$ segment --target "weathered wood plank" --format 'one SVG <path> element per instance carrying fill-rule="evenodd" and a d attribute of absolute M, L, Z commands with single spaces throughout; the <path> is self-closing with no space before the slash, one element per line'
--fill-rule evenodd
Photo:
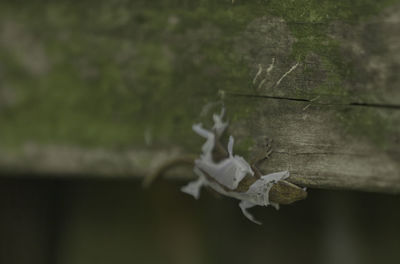
<path fill-rule="evenodd" d="M 344 126 L 338 125 L 336 115 L 344 112 L 348 114 L 366 111 L 393 115 L 392 122 L 397 122 L 394 126 L 399 127 L 400 111 L 391 109 L 367 109 L 357 106 L 338 106 L 332 105 L 320 106 L 311 106 L 304 110 L 308 102 L 282 102 L 283 100 L 261 98 L 257 99 L 253 98 L 247 99 L 253 102 L 262 105 L 255 116 L 243 123 L 237 125 L 237 130 L 245 134 L 251 133 L 255 139 L 264 136 L 274 139 L 274 153 L 269 161 L 262 167 L 266 171 L 271 172 L 281 169 L 288 168 L 292 175 L 291 180 L 303 186 L 326 188 L 341 188 L 359 190 L 398 192 L 400 185 L 400 162 L 399 143 L 393 140 L 391 145 L 384 146 L 372 143 L 369 138 L 362 135 L 355 136 L 348 132 Z M 251 151 L 255 153 L 262 151 L 262 147 L 256 147 Z M 386 138 L 379 142 L 385 142 Z M 241 127 L 247 128 L 242 131 Z"/>
<path fill-rule="evenodd" d="M 230 123 L 229 133 L 236 137 L 236 152 L 251 160 L 263 152 L 262 142 L 265 137 L 273 139 L 274 155 L 261 167 L 265 173 L 289 168 L 292 181 L 302 186 L 388 192 L 400 192 L 400 79 L 399 75 L 400 55 L 400 1 L 366 1 L 361 4 L 344 1 L 254 1 L 204 1 L 200 2 L 184 1 L 97 1 L 87 0 L 72 4 L 68 1 L 45 3 L 40 8 L 34 4 L 27 4 L 22 8 L 11 0 L 0 3 L 0 170 L 10 176 L 19 174 L 109 177 L 144 177 L 164 162 L 179 156 L 198 153 L 202 140 L 190 131 L 191 124 L 195 122 L 210 124 L 210 114 L 225 105 Z M 183 177 L 191 175 L 190 169 L 177 173 Z"/>

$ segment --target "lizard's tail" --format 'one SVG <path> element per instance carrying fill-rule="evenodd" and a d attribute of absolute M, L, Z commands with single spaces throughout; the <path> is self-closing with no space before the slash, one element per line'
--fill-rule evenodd
<path fill-rule="evenodd" d="M 177 166 L 181 166 L 186 165 L 194 166 L 194 160 L 197 158 L 194 156 L 182 156 L 173 159 L 164 163 L 160 166 L 152 173 L 148 175 L 143 179 L 142 184 L 143 188 L 148 188 L 153 182 L 164 174 L 169 170 Z"/>

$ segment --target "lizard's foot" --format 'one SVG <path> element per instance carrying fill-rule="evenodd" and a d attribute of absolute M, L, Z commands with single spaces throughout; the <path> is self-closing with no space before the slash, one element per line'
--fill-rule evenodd
<path fill-rule="evenodd" d="M 265 137 L 265 142 L 264 146 L 266 150 L 265 155 L 266 156 L 262 159 L 264 160 L 269 158 L 273 151 L 272 146 L 272 139 L 266 138 Z"/>
<path fill-rule="evenodd" d="M 263 149 L 262 154 L 257 157 L 252 164 L 252 167 L 257 167 L 257 165 L 266 160 L 270 157 L 273 151 L 272 146 L 272 139 L 266 138 L 264 138 L 264 142 L 262 146 Z"/>
<path fill-rule="evenodd" d="M 272 148 L 272 140 L 266 137 L 264 138 L 264 142 L 262 145 L 263 150 L 261 155 L 256 156 L 257 158 L 251 163 L 251 167 L 255 173 L 256 174 L 256 178 L 260 178 L 262 175 L 258 168 L 260 163 L 261 163 L 268 159 L 271 155 L 273 151 Z"/>

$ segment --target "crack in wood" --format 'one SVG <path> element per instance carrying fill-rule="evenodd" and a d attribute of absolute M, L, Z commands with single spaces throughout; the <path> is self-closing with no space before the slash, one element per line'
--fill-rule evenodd
<path fill-rule="evenodd" d="M 349 156 L 364 157 L 373 156 L 370 154 L 364 154 L 354 153 L 336 152 L 295 152 L 279 151 L 275 151 L 272 153 L 284 154 L 296 156 L 299 155 L 306 155 L 304 156 L 311 155 L 344 155 Z"/>
<path fill-rule="evenodd" d="M 312 99 L 299 98 L 280 96 L 262 95 L 250 94 L 246 94 L 230 92 L 226 92 L 227 95 L 238 97 L 259 98 L 269 99 L 280 100 L 303 102 L 312 103 L 313 105 L 324 106 L 342 106 L 361 107 L 365 107 L 378 108 L 385 109 L 400 110 L 400 105 L 394 104 L 382 104 L 376 103 L 360 102 L 338 103 L 320 103 L 316 102 Z"/>

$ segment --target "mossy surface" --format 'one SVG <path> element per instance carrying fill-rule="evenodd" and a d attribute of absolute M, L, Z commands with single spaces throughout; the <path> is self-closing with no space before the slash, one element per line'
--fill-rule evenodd
<path fill-rule="evenodd" d="M 296 39 L 290 57 L 301 62 L 311 52 L 321 57 L 324 65 L 329 69 L 328 81 L 315 88 L 315 93 L 327 91 L 345 95 L 349 92 L 343 89 L 343 81 L 350 76 L 352 66 L 341 57 L 338 44 L 327 36 L 328 23 L 337 20 L 355 23 L 378 12 L 394 1 L 284 1 L 280 0 L 266 1 L 214 1 L 210 0 L 198 1 L 92 1 L 86 0 L 77 2 L 66 1 L 25 3 L 21 5 L 18 1 L 3 1 L 0 5 L 0 27 L 2 34 L 0 38 L 0 90 L 13 92 L 12 100 L 0 107 L 0 145 L 14 147 L 29 142 L 59 144 L 75 144 L 91 147 L 127 148 L 145 146 L 169 146 L 179 144 L 196 150 L 201 140 L 191 132 L 192 122 L 209 120 L 211 114 L 199 116 L 205 104 L 220 101 L 220 91 L 248 92 L 253 74 L 239 55 L 235 53 L 237 38 L 250 22 L 262 16 L 271 16 L 283 18 Z M 254 106 L 245 101 L 227 99 L 226 103 L 229 110 L 230 120 L 235 121 L 250 115 Z"/>

